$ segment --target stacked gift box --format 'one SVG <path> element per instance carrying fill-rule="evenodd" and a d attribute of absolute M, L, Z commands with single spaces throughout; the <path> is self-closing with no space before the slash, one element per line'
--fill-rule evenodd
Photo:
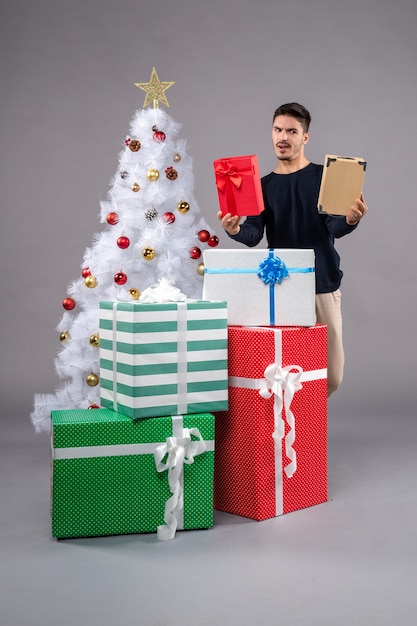
<path fill-rule="evenodd" d="M 137 421 L 109 409 L 53 411 L 52 492 L 52 536 L 62 538 L 153 532 L 157 531 L 161 539 L 171 539 L 177 529 L 207 528 L 213 525 L 213 505 L 214 417 L 210 414 L 149 418 Z"/>
<path fill-rule="evenodd" d="M 229 327 L 229 410 L 216 414 L 216 443 L 214 500 L 216 509 L 258 520 L 262 520 L 324 502 L 327 498 L 327 405 L 326 326 L 317 325 L 313 327 Z"/>
<path fill-rule="evenodd" d="M 177 529 L 207 528 L 213 525 L 213 508 L 260 521 L 327 501 L 327 328 L 316 323 L 314 257 L 313 250 L 204 250 L 204 284 L 202 301 L 136 302 L 100 302 L 100 384 L 102 409 L 52 412 L 52 530 L 55 538 L 150 532 L 157 532 L 160 539 L 172 539 Z M 221 160 L 214 165 L 222 212 L 239 213 L 239 207 L 255 206 L 252 215 L 263 210 L 256 159 Z M 243 205 L 239 193 L 247 199 Z"/>
<path fill-rule="evenodd" d="M 256 248 L 239 250 L 204 250 L 204 299 L 225 298 L 228 306 L 229 408 L 216 414 L 215 434 L 216 444 L 214 502 L 216 509 L 258 520 L 263 520 L 327 501 L 327 327 L 316 323 L 315 302 L 315 259 L 313 250 L 289 249 L 265 250 Z M 255 155 L 215 160 L 214 169 L 221 213 L 243 216 L 260 214 L 264 210 L 258 163 Z"/>
<path fill-rule="evenodd" d="M 209 250 L 204 253 L 205 277 L 203 296 L 209 299 L 228 292 L 229 325 L 228 332 L 229 378 L 229 406 L 227 411 L 216 413 L 216 447 L 214 501 L 216 509 L 261 520 L 327 501 L 327 327 L 315 323 L 314 255 L 312 250 Z M 242 293 L 246 294 L 246 305 L 242 306 Z"/>
<path fill-rule="evenodd" d="M 172 539 L 177 529 L 207 528 L 213 525 L 214 411 L 226 410 L 228 405 L 227 312 L 226 302 L 181 301 L 160 303 L 138 302 L 100 302 L 100 370 L 101 408 L 92 410 L 54 411 L 52 417 L 52 534 L 58 538 L 148 532 L 157 532 L 160 539 Z"/>

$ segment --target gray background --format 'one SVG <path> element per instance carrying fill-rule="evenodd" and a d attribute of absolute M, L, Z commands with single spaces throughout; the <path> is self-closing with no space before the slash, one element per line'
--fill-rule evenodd
<path fill-rule="evenodd" d="M 79 275 L 83 252 L 101 225 L 96 217 L 117 166 L 117 156 L 135 110 L 142 107 L 145 94 L 132 83 L 148 81 L 154 65 L 162 81 L 177 81 L 167 92 L 170 115 L 183 125 L 181 132 L 194 159 L 195 195 L 206 218 L 220 236 L 222 248 L 232 246 L 216 222 L 217 200 L 211 161 L 222 156 L 257 153 L 263 175 L 275 166 L 270 137 L 272 111 L 282 102 L 299 100 L 310 109 L 313 120 L 307 154 L 311 160 L 322 163 L 326 152 L 365 157 L 368 163 L 364 192 L 370 210 L 359 231 L 337 243 L 345 273 L 343 288 L 347 363 L 345 383 L 332 403 L 335 410 L 356 414 L 364 409 L 376 415 L 387 406 L 398 411 L 412 411 L 416 378 L 415 284 L 416 250 L 414 239 L 417 218 L 413 161 L 417 133 L 414 110 L 417 99 L 416 60 L 417 5 L 414 0 L 350 0 L 294 0 L 290 2 L 213 0 L 206 4 L 194 0 L 110 1 L 15 0 L 3 6 L 1 21 L 1 249 L 1 377 L 3 406 L 24 420 L 30 411 L 33 392 L 53 391 L 58 381 L 52 363 L 59 346 L 56 325 L 61 316 L 67 284 Z"/>
<path fill-rule="evenodd" d="M 5 626 L 96 624 L 171 626 L 210 623 L 246 626 L 262 623 L 308 626 L 415 625 L 415 556 L 416 498 L 415 477 L 416 405 L 416 246 L 415 167 L 417 80 L 417 5 L 415 0 L 257 0 L 176 0 L 15 0 L 2 3 L 0 21 L 1 157 L 0 180 L 1 405 L 0 472 L 2 487 L 2 608 Z M 48 436 L 34 434 L 29 419 L 34 392 L 52 392 L 58 382 L 52 362 L 60 345 L 55 328 L 60 318 L 67 284 L 78 276 L 83 253 L 100 227 L 97 215 L 117 166 L 117 156 L 135 110 L 142 107 L 144 96 L 132 83 L 148 81 L 154 65 L 162 81 L 177 81 L 167 93 L 170 115 L 183 126 L 181 133 L 194 160 L 195 195 L 208 221 L 220 236 L 222 248 L 232 244 L 216 227 L 217 198 L 211 164 L 218 157 L 257 153 L 263 175 L 275 166 L 270 136 L 273 109 L 284 101 L 298 100 L 310 109 L 313 119 L 307 157 L 321 163 L 326 152 L 360 156 L 368 161 L 364 192 L 370 210 L 357 232 L 337 243 L 342 258 L 345 343 L 347 361 L 345 382 L 329 403 L 330 503 L 260 524 L 218 513 L 214 530 L 179 534 L 173 543 L 161 545 L 148 536 L 51 542 L 48 515 Z M 168 623 L 168 606 L 180 607 Z"/>

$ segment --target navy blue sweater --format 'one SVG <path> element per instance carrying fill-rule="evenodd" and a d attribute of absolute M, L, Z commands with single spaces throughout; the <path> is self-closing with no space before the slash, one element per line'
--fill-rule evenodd
<path fill-rule="evenodd" d="M 256 246 L 262 240 L 265 230 L 268 248 L 312 248 L 315 252 L 316 276 L 316 293 L 332 292 L 339 288 L 343 274 L 340 268 L 340 258 L 334 246 L 334 239 L 349 233 L 357 227 L 348 225 L 344 216 L 332 216 L 320 214 L 317 208 L 318 198 L 323 166 L 311 163 L 306 167 L 291 174 L 277 174 L 272 172 L 261 179 L 265 209 L 260 215 L 247 217 L 238 234 L 230 237 L 235 240 L 250 247 Z"/>

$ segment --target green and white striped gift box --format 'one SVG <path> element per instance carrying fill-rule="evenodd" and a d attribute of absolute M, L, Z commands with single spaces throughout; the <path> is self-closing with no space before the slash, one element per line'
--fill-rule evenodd
<path fill-rule="evenodd" d="M 226 301 L 186 301 L 165 303 L 115 302 L 100 302 L 100 393 L 101 405 L 123 414 L 133 419 L 164 416 L 175 414 L 190 414 L 228 410 L 227 305 Z"/>

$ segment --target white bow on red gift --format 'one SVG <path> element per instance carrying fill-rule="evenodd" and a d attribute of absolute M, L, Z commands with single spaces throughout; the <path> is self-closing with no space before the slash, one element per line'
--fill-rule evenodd
<path fill-rule="evenodd" d="M 293 476 L 297 467 L 296 452 L 293 446 L 296 434 L 294 415 L 291 410 L 291 406 L 294 394 L 303 387 L 300 381 L 303 370 L 300 366 L 292 365 L 282 367 L 276 363 L 272 363 L 264 370 L 264 377 L 260 382 L 259 394 L 264 398 L 267 399 L 274 395 L 274 410 L 275 428 L 272 436 L 278 444 L 285 437 L 285 450 L 286 455 L 290 461 L 284 468 L 287 478 Z M 285 435 L 285 425 L 282 413 L 283 405 L 285 408 L 285 419 L 289 427 L 289 432 Z"/>

